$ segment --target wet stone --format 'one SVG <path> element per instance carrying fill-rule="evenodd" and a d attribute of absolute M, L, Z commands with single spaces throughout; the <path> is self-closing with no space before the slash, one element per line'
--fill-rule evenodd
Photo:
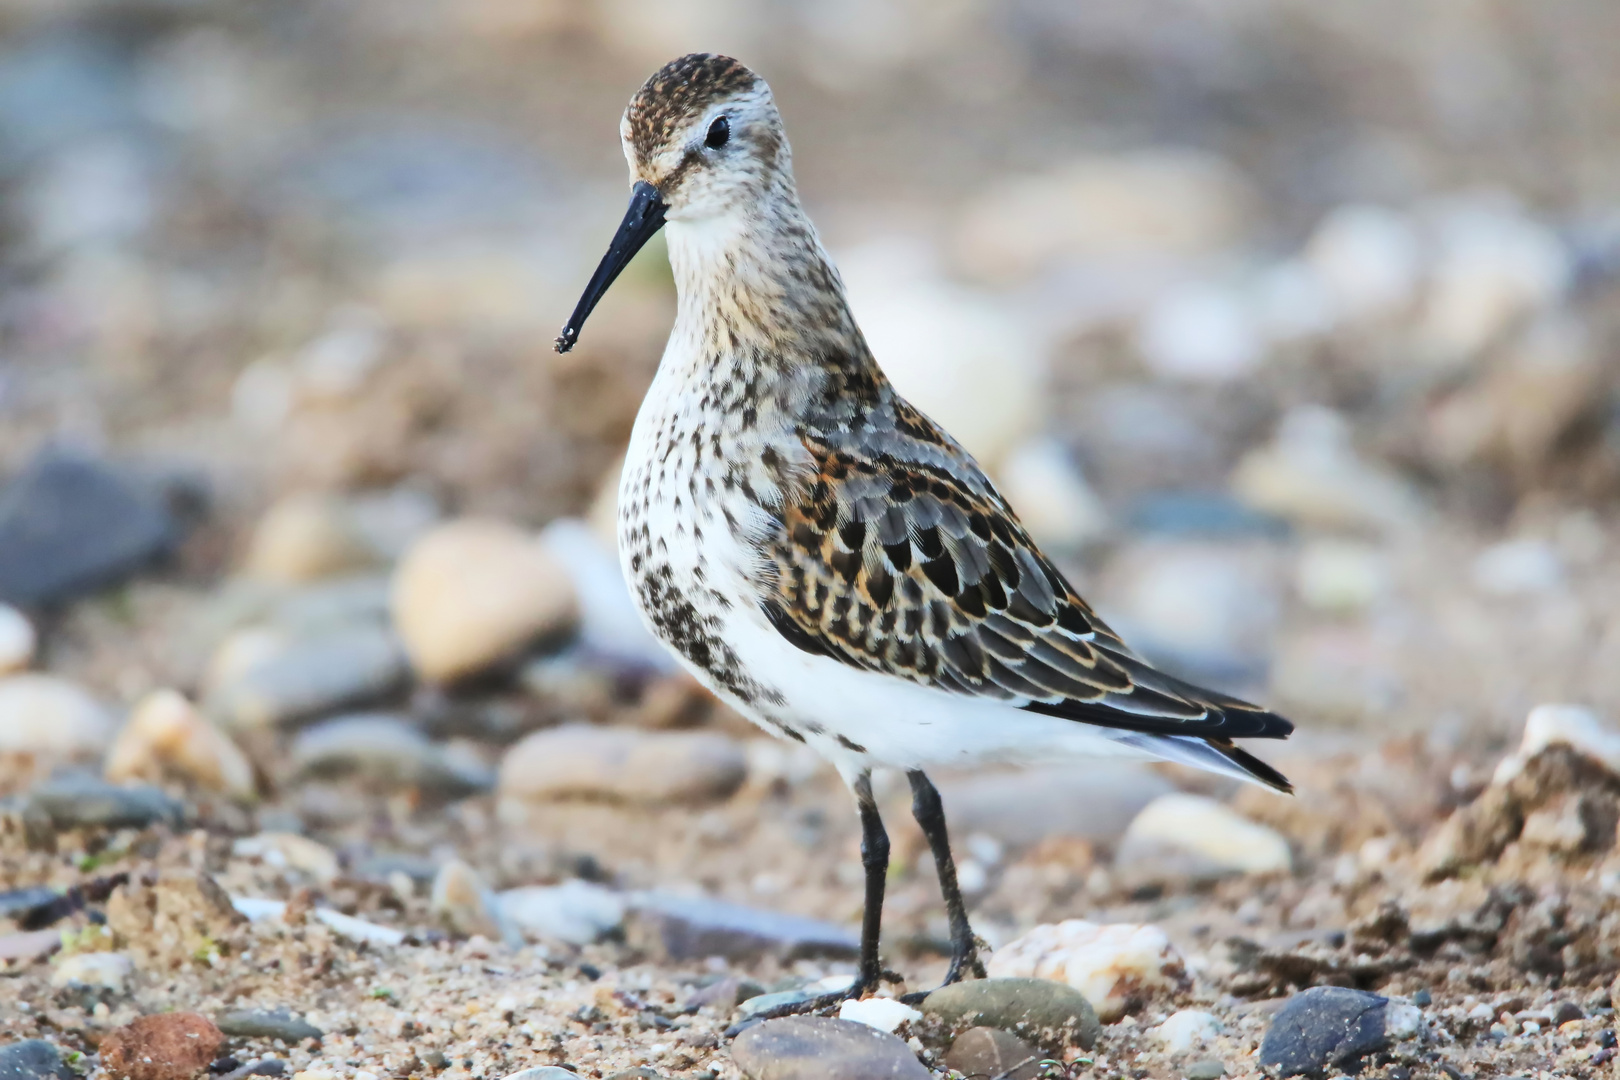
<path fill-rule="evenodd" d="M 172 551 L 181 532 L 156 492 L 144 489 L 108 465 L 82 456 L 47 450 L 36 456 L 0 494 L 0 598 L 25 607 L 55 603 L 117 583 Z"/>
<path fill-rule="evenodd" d="M 1314 987 L 1294 996 L 1278 1011 L 1260 1047 L 1260 1064 L 1281 1076 L 1320 1075 L 1333 1066 L 1351 1071 L 1364 1056 L 1384 1049 L 1391 1042 L 1385 1026 L 1390 1001 L 1381 995 L 1340 987 Z"/>
<path fill-rule="evenodd" d="M 320 1039 L 324 1033 L 321 1029 L 285 1009 L 270 1010 L 239 1010 L 223 1014 L 215 1020 L 219 1028 L 226 1035 L 237 1038 L 278 1039 L 289 1045 L 308 1039 Z"/>
<path fill-rule="evenodd" d="M 740 1034 L 731 1047 L 732 1059 L 750 1080 L 926 1080 L 931 1075 L 901 1039 L 863 1024 L 824 1017 L 791 1017 L 759 1023 Z"/>
<path fill-rule="evenodd" d="M 32 807 L 44 813 L 55 828 L 145 828 L 160 821 L 178 825 L 184 816 L 185 807 L 157 788 L 148 786 L 120 787 L 92 777 L 68 776 L 51 780 L 33 790 L 28 797 Z"/>
<path fill-rule="evenodd" d="M 1014 1035 L 992 1027 L 972 1027 L 958 1036 L 942 1061 L 947 1068 L 969 1076 L 1004 1077 L 1008 1080 L 1035 1080 L 1041 1073 L 1040 1062 L 1045 1056 L 1035 1047 Z"/>
<path fill-rule="evenodd" d="M 634 898 L 628 936 L 633 945 L 673 961 L 718 956 L 736 960 L 770 954 L 785 960 L 812 957 L 853 957 L 859 949 L 858 935 L 851 929 L 817 920 L 703 898 L 644 892 Z"/>
<path fill-rule="evenodd" d="M 936 989 L 921 1003 L 923 1013 L 937 1016 L 951 1027 L 989 1026 L 1035 1040 L 1043 1046 L 1056 1047 L 1072 1043 L 1088 1049 L 1094 1045 L 1101 1029 L 1095 1010 L 1085 996 L 1072 987 L 1045 979 L 1022 978 L 994 978 L 961 982 Z"/>
<path fill-rule="evenodd" d="M 75 1080 L 76 1075 L 65 1064 L 57 1047 L 51 1043 L 41 1039 L 27 1039 L 0 1048 L 0 1080 Z"/>

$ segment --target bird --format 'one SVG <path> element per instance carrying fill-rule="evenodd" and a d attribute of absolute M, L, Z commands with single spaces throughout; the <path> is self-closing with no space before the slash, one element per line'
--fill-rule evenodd
<path fill-rule="evenodd" d="M 699 52 L 670 61 L 634 92 L 619 127 L 632 185 L 628 210 L 554 346 L 571 350 L 593 309 L 630 259 L 662 228 L 679 299 L 670 337 L 635 420 L 618 489 L 617 541 L 623 573 L 644 623 L 687 670 L 724 702 L 771 734 L 807 745 L 833 764 L 852 792 L 859 817 L 865 888 L 858 969 L 850 988 L 778 1010 L 807 1012 L 871 994 L 896 977 L 881 966 L 879 943 L 890 846 L 871 783 L 875 767 L 906 772 L 914 816 L 930 846 L 949 923 L 951 954 L 945 984 L 986 974 L 958 881 L 942 801 L 927 770 L 1059 762 L 1105 767 L 1109 759 L 1169 760 L 1291 792 L 1284 775 L 1237 745 L 1240 739 L 1286 739 L 1294 725 L 1274 712 L 1159 671 L 1130 649 L 1074 590 L 971 454 L 891 386 L 850 311 L 844 284 L 799 199 L 781 115 L 767 82 L 733 57 Z"/>

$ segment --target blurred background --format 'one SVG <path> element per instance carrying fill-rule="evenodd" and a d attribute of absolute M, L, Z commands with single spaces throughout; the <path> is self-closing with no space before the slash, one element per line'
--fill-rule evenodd
<path fill-rule="evenodd" d="M 769 79 L 788 125 L 800 187 L 880 360 L 902 390 L 970 446 L 1082 591 L 1144 653 L 1184 675 L 1268 702 L 1301 727 L 1278 762 L 1381 745 L 1397 759 L 1499 750 L 1540 702 L 1620 708 L 1620 280 L 1620 7 L 1602 0 L 1384 2 L 1049 0 L 873 0 L 800 5 L 771 0 L 220 0 L 5 0 L 0 7 L 0 593 L 0 699 L 0 746 L 19 760 L 10 790 L 40 782 L 62 761 L 125 752 L 109 773 L 259 798 L 227 831 L 324 832 L 351 872 L 388 844 L 432 861 L 458 850 L 502 884 L 586 876 L 645 886 L 687 878 L 735 898 L 843 918 L 859 881 L 827 869 L 823 894 L 764 854 L 742 875 L 726 869 L 745 817 L 848 869 L 854 834 L 829 771 L 756 735 L 670 668 L 628 611 L 610 540 L 617 463 L 674 314 L 663 247 L 650 245 L 566 357 L 550 345 L 622 214 L 628 185 L 616 125 L 628 97 L 657 65 L 690 50 L 731 52 Z M 633 839 L 634 808 L 696 804 Z M 1483 765 L 1452 769 L 1439 802 L 1479 789 Z M 521 820 L 538 815 L 498 852 L 480 822 Z M 827 804 L 812 815 L 790 793 L 802 783 Z"/>

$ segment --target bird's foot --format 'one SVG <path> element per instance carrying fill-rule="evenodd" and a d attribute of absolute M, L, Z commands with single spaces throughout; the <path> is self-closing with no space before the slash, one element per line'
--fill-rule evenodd
<path fill-rule="evenodd" d="M 896 972 L 885 970 L 876 977 L 855 980 L 848 988 L 797 1001 L 785 1003 L 748 1016 L 748 1021 L 774 1019 L 788 1016 L 816 1013 L 836 1007 L 849 1000 L 858 1000 L 876 991 L 880 981 L 901 983 L 902 979 Z"/>
<path fill-rule="evenodd" d="M 944 987 L 962 981 L 970 975 L 977 979 L 987 978 L 986 968 L 979 956 L 978 950 L 982 942 L 976 938 L 973 943 L 953 956 L 946 975 L 940 986 Z M 904 1004 L 914 1006 L 921 1003 L 932 991 L 920 991 L 901 996 L 899 1000 Z"/>

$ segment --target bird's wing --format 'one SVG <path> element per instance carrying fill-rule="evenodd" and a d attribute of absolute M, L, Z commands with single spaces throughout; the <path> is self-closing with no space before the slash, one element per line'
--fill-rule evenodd
<path fill-rule="evenodd" d="M 1152 734 L 1203 737 L 1218 748 L 1236 738 L 1285 738 L 1293 729 L 1288 720 L 1248 703 L 1197 687 L 1155 670 L 1130 651 L 1037 548 L 1005 501 L 966 450 L 895 394 L 878 408 L 833 425 L 799 431 L 810 464 L 788 489 L 764 544 L 761 607 L 778 632 L 801 650 L 954 693 L 1006 700 L 1012 706 L 1096 725 Z"/>

